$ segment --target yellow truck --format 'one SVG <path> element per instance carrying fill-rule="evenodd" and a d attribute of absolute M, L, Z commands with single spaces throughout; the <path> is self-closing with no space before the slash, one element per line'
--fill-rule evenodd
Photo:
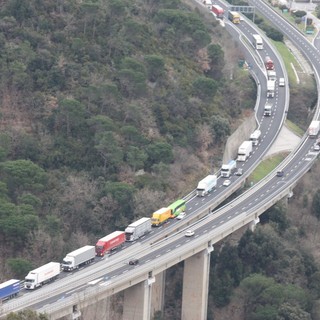
<path fill-rule="evenodd" d="M 169 208 L 161 208 L 153 213 L 151 221 L 153 227 L 158 226 L 166 222 L 171 216 L 171 209 Z"/>

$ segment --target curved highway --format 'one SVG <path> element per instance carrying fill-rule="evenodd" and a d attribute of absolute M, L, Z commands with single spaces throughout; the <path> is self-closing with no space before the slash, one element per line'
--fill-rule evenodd
<path fill-rule="evenodd" d="M 133 244 L 130 249 L 119 252 L 110 259 L 99 261 L 94 265 L 73 274 L 69 274 L 64 278 L 40 289 L 8 302 L 2 306 L 2 313 L 6 315 L 7 311 L 16 310 L 29 306 L 48 312 L 75 299 L 78 299 L 81 292 L 85 292 L 88 296 L 106 288 L 114 292 L 130 279 L 139 279 L 144 277 L 147 272 L 157 273 L 165 269 L 176 260 L 192 255 L 198 250 L 203 250 L 203 246 L 207 246 L 209 242 L 213 244 L 243 225 L 253 220 L 269 206 L 287 193 L 290 188 L 310 167 L 318 155 L 311 150 L 314 140 L 306 138 L 299 149 L 290 157 L 286 160 L 287 164 L 283 165 L 285 173 L 283 177 L 276 177 L 274 173 L 238 198 L 217 211 L 208 215 L 194 225 L 195 237 L 185 238 L 183 230 L 150 247 L 149 240 Z M 254 154 L 243 165 L 243 169 L 248 172 L 258 163 L 277 134 L 284 118 L 285 102 L 285 92 L 283 88 L 279 88 L 274 99 L 276 104 L 273 117 L 264 118 L 260 106 L 257 116 L 261 121 L 260 128 L 265 131 L 260 143 L 254 150 Z M 225 189 L 221 185 L 223 179 L 219 179 L 216 191 L 204 198 L 192 198 L 188 203 L 188 216 L 193 212 L 198 212 L 208 210 Z M 131 256 L 139 257 L 139 266 L 128 266 L 127 262 Z M 264 107 L 266 93 L 262 88 L 260 105 Z M 265 47 L 264 54 L 272 55 L 272 50 L 267 46 L 265 40 Z M 250 26 L 241 25 L 244 33 L 250 33 Z M 233 176 L 231 186 L 236 184 L 241 178 Z M 278 75 L 282 73 L 280 62 L 276 68 Z M 227 24 L 228 31 L 237 32 L 231 25 Z M 263 77 L 259 76 L 261 87 L 265 87 Z M 178 224 L 173 220 L 171 224 Z M 319 65 L 315 66 L 320 70 Z"/>

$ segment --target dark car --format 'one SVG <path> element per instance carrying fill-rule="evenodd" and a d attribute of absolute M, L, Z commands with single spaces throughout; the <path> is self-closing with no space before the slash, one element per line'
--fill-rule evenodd
<path fill-rule="evenodd" d="M 137 265 L 139 263 L 139 259 L 133 259 L 129 261 L 129 265 Z"/>
<path fill-rule="evenodd" d="M 284 176 L 284 172 L 282 169 L 281 171 L 277 171 L 277 176 L 279 177 L 283 177 Z"/>

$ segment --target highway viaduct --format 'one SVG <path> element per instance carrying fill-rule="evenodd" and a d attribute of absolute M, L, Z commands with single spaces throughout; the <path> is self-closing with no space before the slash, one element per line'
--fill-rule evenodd
<path fill-rule="evenodd" d="M 143 319 L 148 320 L 157 311 L 163 309 L 165 272 L 170 267 L 184 260 L 184 265 L 181 320 L 193 320 L 206 319 L 207 311 L 207 303 L 210 256 L 215 244 L 230 234 L 241 228 L 248 226 L 252 229 L 259 221 L 259 215 L 282 198 L 291 193 L 296 182 L 293 182 L 279 189 L 272 199 L 253 207 L 250 211 L 244 212 L 233 219 L 215 227 L 212 232 L 204 233 L 179 249 L 179 254 L 168 251 L 165 255 L 157 257 L 146 265 L 137 266 L 129 270 L 130 278 L 126 272 L 114 279 L 103 277 L 107 270 L 102 270 L 88 276 L 88 284 L 85 289 L 60 299 L 53 303 L 39 307 L 35 304 L 35 309 L 40 312 L 45 312 L 49 314 L 50 319 L 92 319 L 112 319 L 109 306 L 111 295 L 124 291 L 123 320 Z M 230 206 L 237 205 L 232 202 L 216 212 L 212 220 L 217 220 Z M 153 251 L 160 250 L 165 244 L 165 240 L 151 246 L 148 250 Z M 308 171 L 316 157 L 315 155 L 304 168 L 302 173 Z M 255 192 L 253 188 L 248 194 Z M 271 176 L 265 180 L 272 180 Z M 172 235 L 173 238 L 180 235 Z M 174 239 L 171 240 L 174 245 Z"/>

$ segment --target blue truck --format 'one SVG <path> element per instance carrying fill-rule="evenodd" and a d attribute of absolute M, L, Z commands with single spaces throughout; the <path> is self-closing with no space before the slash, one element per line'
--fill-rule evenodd
<path fill-rule="evenodd" d="M 20 291 L 21 286 L 20 284 L 20 280 L 12 279 L 0 284 L 0 301 L 4 301 L 8 299 L 10 299 L 16 296 L 17 296 Z"/>

